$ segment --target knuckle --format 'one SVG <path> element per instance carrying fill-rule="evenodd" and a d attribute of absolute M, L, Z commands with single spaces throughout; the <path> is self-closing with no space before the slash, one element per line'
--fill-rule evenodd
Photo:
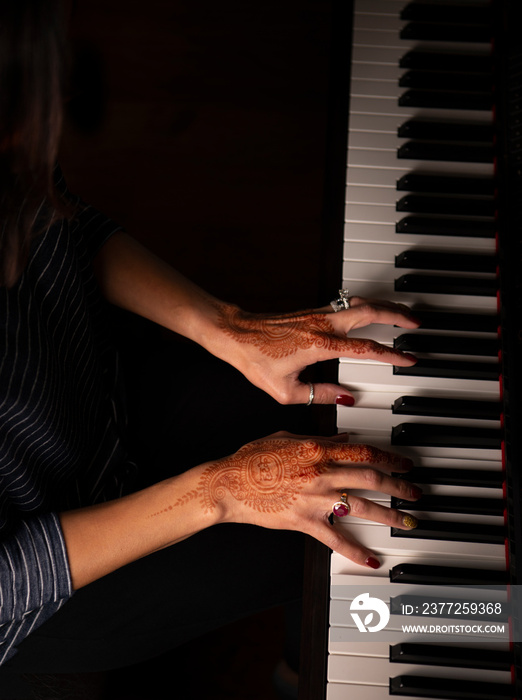
<path fill-rule="evenodd" d="M 366 513 L 367 509 L 367 505 L 364 499 L 354 498 L 350 498 L 350 514 L 356 517 L 362 517 Z"/>
<path fill-rule="evenodd" d="M 382 483 L 383 475 L 379 472 L 373 469 L 369 468 L 364 468 L 362 471 L 362 475 L 365 482 L 370 490 L 378 490 Z"/>
<path fill-rule="evenodd" d="M 356 446 L 356 450 L 358 461 L 366 462 L 372 464 L 380 461 L 382 455 L 381 451 L 377 448 L 370 445 L 363 444 Z"/>
<path fill-rule="evenodd" d="M 335 529 L 330 528 L 328 533 L 323 540 L 325 545 L 332 550 L 337 551 L 342 548 L 342 546 L 345 540 L 342 536 L 334 530 Z"/>

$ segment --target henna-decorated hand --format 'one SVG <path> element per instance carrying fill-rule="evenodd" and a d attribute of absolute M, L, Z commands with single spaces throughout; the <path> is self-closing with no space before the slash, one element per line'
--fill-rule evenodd
<path fill-rule="evenodd" d="M 377 360 L 399 366 L 409 366 L 415 363 L 415 357 L 371 340 L 347 337 L 350 330 L 360 328 L 373 323 L 394 325 L 406 328 L 416 328 L 419 324 L 404 305 L 366 299 L 355 296 L 350 298 L 350 309 L 334 312 L 331 307 L 290 314 L 256 314 L 245 312 L 235 306 L 219 303 L 214 304 L 219 316 L 219 325 L 227 337 L 234 341 L 234 347 L 226 349 L 226 359 L 235 366 L 255 385 L 264 390 L 279 402 L 285 404 L 308 402 L 310 394 L 308 385 L 299 380 L 300 373 L 308 366 L 317 362 L 342 357 L 358 357 L 362 359 Z M 334 384 L 318 383 L 314 385 L 314 403 L 327 404 L 332 403 L 353 404 L 353 398 L 347 389 Z"/>
<path fill-rule="evenodd" d="M 386 507 L 352 493 L 352 489 L 369 490 L 414 500 L 420 497 L 420 490 L 407 481 L 389 476 L 393 472 L 405 472 L 412 466 L 410 461 L 398 455 L 365 445 L 347 443 L 345 434 L 329 438 L 303 438 L 281 432 L 245 445 L 233 455 L 202 466 L 202 472 L 197 487 L 169 507 L 185 505 L 188 501 L 198 500 L 205 513 L 219 513 L 219 521 L 249 523 L 273 529 L 299 530 L 314 537 L 332 549 L 359 564 L 377 568 L 378 564 L 375 553 L 359 544 L 355 539 L 348 539 L 329 523 L 333 503 L 339 500 L 340 492 L 347 490 L 350 514 L 362 519 L 375 521 L 403 529 L 409 529 L 417 524 L 409 515 Z"/>

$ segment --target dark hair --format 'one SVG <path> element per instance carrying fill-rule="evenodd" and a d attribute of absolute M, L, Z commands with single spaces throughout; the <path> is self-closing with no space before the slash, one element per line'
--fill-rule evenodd
<path fill-rule="evenodd" d="M 55 191 L 53 176 L 61 133 L 63 93 L 66 66 L 65 25 L 63 0 L 3 0 L 0 4 L 0 284 L 10 286 L 17 280 L 25 265 L 32 239 L 66 209 Z"/>

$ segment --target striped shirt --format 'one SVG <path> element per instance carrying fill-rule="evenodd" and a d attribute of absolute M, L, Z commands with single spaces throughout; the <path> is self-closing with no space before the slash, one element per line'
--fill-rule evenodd
<path fill-rule="evenodd" d="M 18 643 L 59 609 L 72 594 L 66 551 L 57 512 L 121 496 L 122 475 L 132 468 L 125 450 L 125 414 L 118 387 L 118 358 L 108 339 L 104 302 L 96 285 L 91 263 L 98 250 L 119 227 L 92 208 L 85 206 L 73 220 L 56 222 L 34 240 L 26 270 L 11 289 L 0 288 L 0 503 L 0 665 L 13 654 Z"/>

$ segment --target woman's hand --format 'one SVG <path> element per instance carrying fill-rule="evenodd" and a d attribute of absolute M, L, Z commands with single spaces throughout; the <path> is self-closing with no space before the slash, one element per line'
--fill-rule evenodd
<path fill-rule="evenodd" d="M 416 362 L 415 357 L 378 343 L 373 340 L 347 337 L 349 331 L 374 323 L 394 325 L 406 328 L 416 328 L 419 324 L 406 306 L 354 296 L 350 300 L 350 309 L 334 312 L 330 307 L 290 314 L 273 315 L 247 313 L 235 306 L 217 302 L 213 304 L 219 315 L 218 325 L 232 343 L 221 356 L 236 367 L 255 385 L 264 390 L 282 404 L 307 403 L 310 397 L 310 387 L 298 379 L 305 367 L 320 361 L 343 357 L 377 360 L 399 366 L 411 366 Z M 313 402 L 321 404 L 340 403 L 347 405 L 353 404 L 353 397 L 346 389 L 335 384 L 317 383 L 314 387 Z"/>
<path fill-rule="evenodd" d="M 306 367 L 320 361 L 343 357 L 379 360 L 399 366 L 415 364 L 416 358 L 370 340 L 346 337 L 350 331 L 374 323 L 395 325 L 405 328 L 415 328 L 419 325 L 406 306 L 354 296 L 350 297 L 350 308 L 336 312 L 330 307 L 288 314 L 255 314 L 242 311 L 236 306 L 219 301 L 185 278 L 124 233 L 118 232 L 102 247 L 94 262 L 95 271 L 103 294 L 110 302 L 147 318 L 197 342 L 213 354 L 233 365 L 255 385 L 283 404 L 308 403 L 310 396 L 310 387 L 299 380 L 299 376 Z M 322 383 L 314 385 L 313 403 L 353 403 L 353 398 L 347 389 L 338 385 Z"/>
<path fill-rule="evenodd" d="M 243 446 L 234 455 L 200 465 L 181 474 L 119 499 L 61 513 L 60 518 L 66 546 L 73 588 L 78 589 L 137 559 L 181 541 L 205 528 L 224 522 L 252 523 L 266 528 L 296 530 L 307 533 L 356 563 L 374 568 L 379 566 L 375 553 L 330 525 L 329 517 L 342 492 L 347 491 L 346 501 L 352 516 L 406 529 L 416 526 L 411 516 L 375 503 L 354 493 L 353 489 L 370 490 L 413 500 L 420 496 L 420 490 L 406 481 L 391 477 L 390 472 L 406 472 L 412 465 L 408 459 L 371 447 L 346 443 L 346 436 L 340 435 L 330 439 L 292 436 L 287 433 L 278 433 Z"/>
<path fill-rule="evenodd" d="M 388 508 L 354 494 L 351 490 L 370 490 L 412 500 L 419 499 L 421 490 L 407 481 L 389 476 L 393 472 L 406 472 L 412 465 L 409 459 L 370 446 L 347 443 L 345 434 L 330 438 L 303 438 L 281 432 L 245 445 L 233 455 L 203 466 L 197 489 L 188 494 L 178 505 L 197 498 L 206 517 L 217 512 L 219 521 L 251 523 L 268 528 L 301 531 L 314 537 L 330 548 L 361 565 L 377 568 L 379 563 L 374 552 L 358 543 L 355 539 L 348 539 L 329 523 L 333 503 L 339 501 L 341 492 L 347 491 L 347 503 L 351 515 L 364 520 L 371 520 L 402 529 L 410 529 L 416 526 L 416 520 L 406 513 Z"/>

